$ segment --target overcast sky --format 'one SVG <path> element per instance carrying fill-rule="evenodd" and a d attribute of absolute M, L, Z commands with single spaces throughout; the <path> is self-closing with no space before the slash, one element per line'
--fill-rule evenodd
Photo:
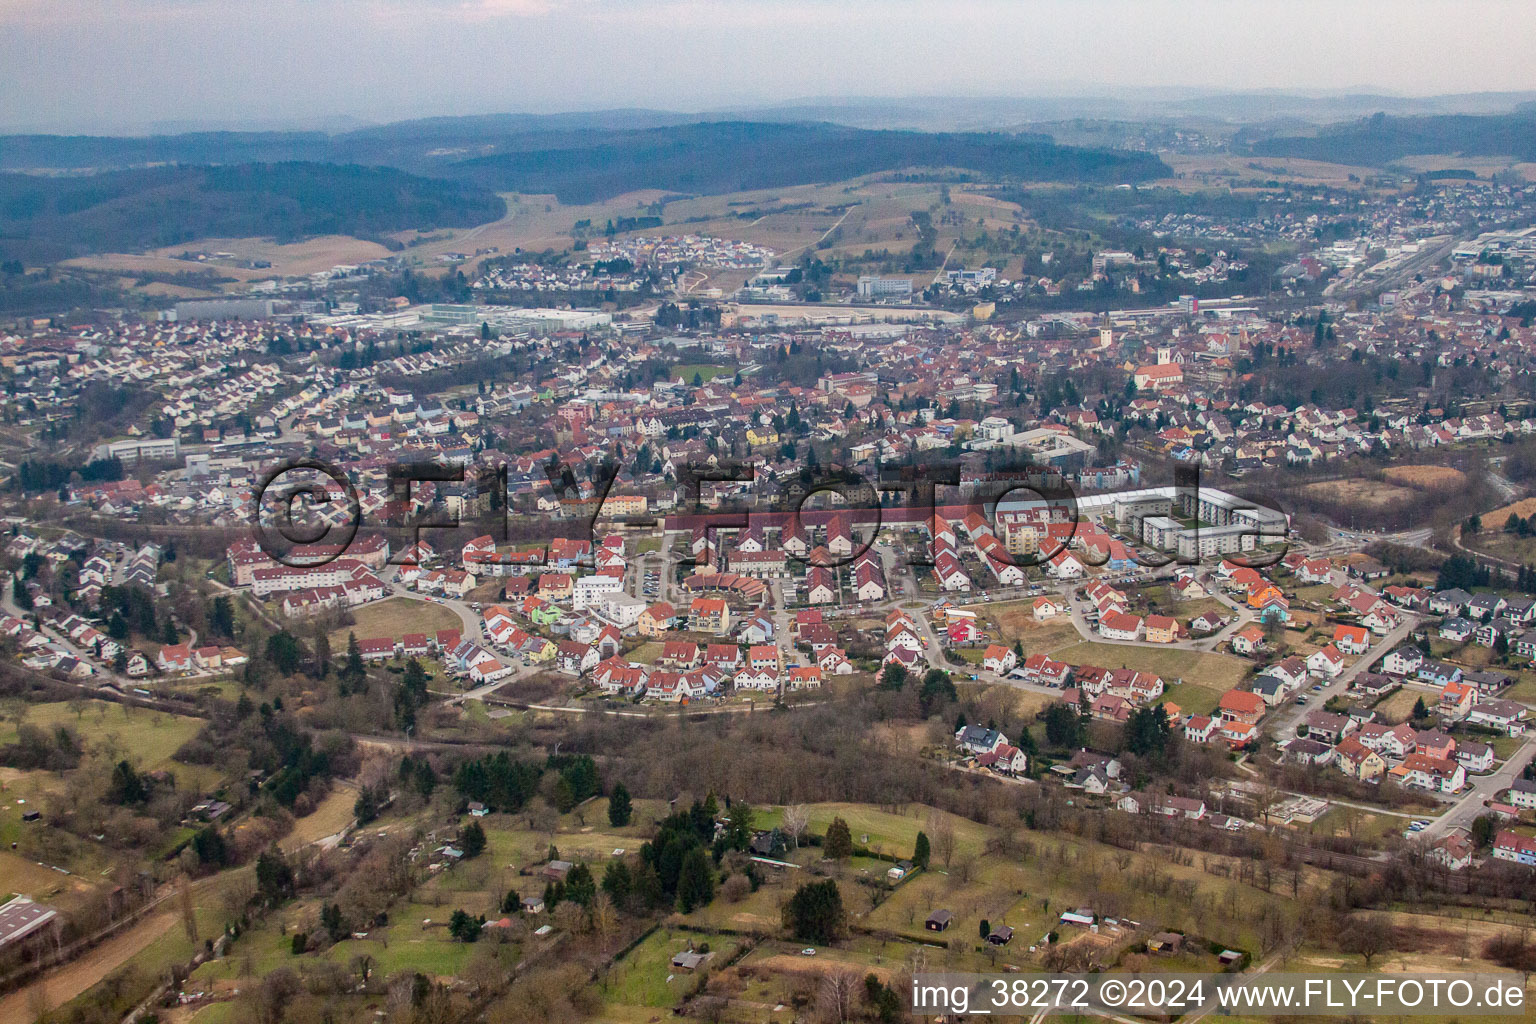
<path fill-rule="evenodd" d="M 0 127 L 48 130 L 137 130 L 159 121 L 298 122 L 345 115 L 376 121 L 439 114 L 564 111 L 633 105 L 687 111 L 817 96 L 1104 94 L 1161 85 L 1214 89 L 1369 89 L 1410 95 L 1536 88 L 1536 9 L 1531 0 L 1489 0 L 1476 4 L 1430 0 L 610 0 L 0 0 Z"/>

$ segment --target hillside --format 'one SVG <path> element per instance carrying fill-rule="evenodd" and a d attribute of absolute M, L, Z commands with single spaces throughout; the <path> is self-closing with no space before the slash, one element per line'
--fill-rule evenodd
<path fill-rule="evenodd" d="M 443 169 L 444 173 L 500 189 L 554 193 L 564 202 L 590 202 L 644 187 L 698 194 L 711 194 L 839 180 L 872 173 L 920 167 L 958 167 L 1003 180 L 1117 183 L 1146 180 L 1171 173 L 1165 164 L 1150 154 L 1058 146 L 1043 136 L 966 133 L 930 133 L 858 130 L 828 125 L 717 122 L 626 132 L 592 133 L 588 139 L 548 148 L 530 146 L 524 150 L 464 160 Z"/>
<path fill-rule="evenodd" d="M 323 233 L 373 238 L 403 229 L 471 226 L 500 218 L 506 209 L 494 192 L 554 193 L 564 202 L 581 204 L 647 188 L 699 195 L 837 181 L 873 173 L 924 168 L 957 168 L 1003 182 L 1054 181 L 1110 184 L 1143 181 L 1172 173 L 1148 153 L 1062 146 L 1041 135 L 864 130 L 827 124 L 734 122 L 655 123 L 668 115 L 635 111 L 634 128 L 614 129 L 615 118 L 501 117 L 430 119 L 329 136 L 321 133 L 218 133 L 140 138 L 17 136 L 0 139 L 0 165 L 7 169 L 95 171 L 89 174 L 0 174 L 0 255 L 42 262 L 84 253 L 176 245 L 199 237 L 276 237 L 280 242 Z"/>
<path fill-rule="evenodd" d="M 370 238 L 405 229 L 471 226 L 499 218 L 505 211 L 504 202 L 490 191 L 472 184 L 430 180 L 389 168 L 291 162 L 203 167 L 171 167 L 110 172 L 89 176 L 60 178 L 0 173 L 0 256 L 39 262 L 90 252 L 132 250 L 178 244 L 202 237 L 273 237 L 282 242 L 325 233 Z"/>
<path fill-rule="evenodd" d="M 1536 109 L 1527 106 L 1516 113 L 1486 116 L 1452 115 L 1418 117 L 1394 117 L 1379 113 L 1359 121 L 1321 128 L 1313 136 L 1281 136 L 1252 140 L 1249 147 L 1254 155 L 1302 158 L 1350 165 L 1383 166 L 1407 156 L 1422 154 L 1456 154 L 1472 156 L 1503 156 L 1525 161 L 1536 160 Z"/>

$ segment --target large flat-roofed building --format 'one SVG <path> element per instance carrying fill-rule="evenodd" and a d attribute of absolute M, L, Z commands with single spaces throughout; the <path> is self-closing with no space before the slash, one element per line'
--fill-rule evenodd
<path fill-rule="evenodd" d="M 1049 467 L 1065 473 L 1081 470 L 1096 451 L 1094 446 L 1069 433 L 1048 428 L 1039 428 L 1006 435 L 999 443 L 1027 452 L 1029 460 L 1032 464 Z"/>
<path fill-rule="evenodd" d="M 17 896 L 0 907 L 0 950 L 10 950 L 29 940 L 35 941 L 53 935 L 56 939 L 58 930 L 62 925 L 62 920 L 55 910 L 23 896 Z"/>
<path fill-rule="evenodd" d="M 1147 543 L 1158 550 L 1173 551 L 1179 547 L 1179 539 L 1186 529 L 1183 524 L 1164 515 L 1150 515 L 1141 519 L 1140 537 Z"/>
<path fill-rule="evenodd" d="M 903 297 L 911 295 L 913 291 L 912 282 L 907 278 L 882 278 L 870 276 L 861 276 L 857 283 L 857 295 L 862 298 Z"/>
<path fill-rule="evenodd" d="M 178 437 L 168 438 L 137 438 L 104 443 L 96 446 L 93 451 L 93 458 L 100 459 L 117 458 L 126 463 L 134 463 L 147 460 L 173 459 L 179 457 L 180 453 Z"/>
<path fill-rule="evenodd" d="M 1173 502 L 1172 497 L 1164 494 L 1140 495 L 1116 500 L 1114 504 L 1113 516 L 1120 529 L 1128 535 L 1143 536 L 1142 522 L 1149 517 L 1166 517 L 1171 513 Z"/>
<path fill-rule="evenodd" d="M 230 297 L 218 299 L 196 299 L 177 302 L 174 308 L 174 321 L 210 320 L 245 320 L 264 319 L 274 316 L 275 301 L 271 299 Z"/>
<path fill-rule="evenodd" d="M 541 335 L 563 330 L 589 330 L 612 325 L 612 314 L 594 310 L 505 307 L 468 304 L 440 304 L 416 308 L 422 322 L 431 325 L 475 325 L 485 322 L 496 328 L 512 331 L 525 331 Z"/>
<path fill-rule="evenodd" d="M 1084 520 L 1097 520 L 1112 514 L 1121 533 L 1187 560 L 1205 559 L 1252 550 L 1285 540 L 1289 526 L 1288 516 L 1214 487 L 1183 488 L 1172 485 L 1077 497 L 1076 514 Z M 1012 499 L 998 503 L 998 519 L 1027 510 L 1029 502 Z M 1186 526 L 1172 516 L 1196 520 L 1199 526 Z"/>
<path fill-rule="evenodd" d="M 1164 552 L 1173 553 L 1186 560 L 1196 559 L 1203 560 L 1253 550 L 1263 545 L 1282 540 L 1285 536 L 1283 524 L 1277 531 L 1266 530 L 1263 524 L 1239 521 L 1220 526 L 1187 527 L 1176 520 L 1163 516 L 1151 516 L 1142 521 L 1142 539 L 1150 546 Z"/>

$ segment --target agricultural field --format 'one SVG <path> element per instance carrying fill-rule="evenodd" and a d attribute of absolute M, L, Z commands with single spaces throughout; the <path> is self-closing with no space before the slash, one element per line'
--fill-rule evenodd
<path fill-rule="evenodd" d="M 1188 154 L 1169 153 L 1163 159 L 1176 173 L 1176 178 L 1164 184 L 1181 189 L 1201 189 L 1210 187 L 1212 180 L 1223 181 L 1232 178 L 1250 178 L 1261 172 L 1264 178 L 1305 184 L 1323 184 L 1340 188 L 1362 188 L 1360 182 L 1373 173 L 1370 168 L 1290 157 L 1283 158 L 1273 157 L 1265 158 L 1262 170 L 1256 169 L 1251 157 L 1214 153 Z"/>
<path fill-rule="evenodd" d="M 1482 515 L 1485 531 L 1501 530 L 1511 513 L 1526 519 L 1536 512 L 1536 497 L 1522 499 Z"/>
<path fill-rule="evenodd" d="M 1390 483 L 1428 489 L 1455 488 L 1463 486 L 1466 481 L 1465 473 L 1452 467 L 1432 465 L 1413 465 L 1387 467 L 1382 474 Z"/>
<path fill-rule="evenodd" d="M 1346 479 L 1319 482 L 1308 484 L 1302 490 L 1325 500 L 1344 503 L 1365 508 L 1382 508 L 1416 500 L 1417 492 L 1411 488 L 1367 479 Z"/>

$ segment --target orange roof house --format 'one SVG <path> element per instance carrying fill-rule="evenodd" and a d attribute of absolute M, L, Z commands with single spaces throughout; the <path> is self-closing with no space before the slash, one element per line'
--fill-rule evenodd
<path fill-rule="evenodd" d="M 1261 696 L 1251 691 L 1232 689 L 1222 695 L 1218 707 L 1222 718 L 1229 721 L 1240 721 L 1255 725 L 1264 712 L 1265 706 Z"/>

